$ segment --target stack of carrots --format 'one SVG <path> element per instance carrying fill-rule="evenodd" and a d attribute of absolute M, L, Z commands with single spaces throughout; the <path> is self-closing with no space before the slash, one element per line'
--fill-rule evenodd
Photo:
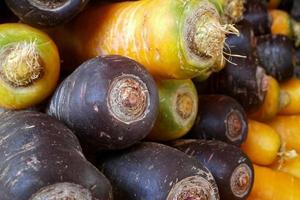
<path fill-rule="evenodd" d="M 300 2 L 296 0 L 142 0 L 130 1 L 102 0 L 57 0 L 6 0 L 0 2 L 0 200 L 72 199 L 81 200 L 95 199 L 108 200 L 114 199 L 127 200 L 179 200 L 196 199 L 219 200 L 300 200 L 300 11 Z"/>

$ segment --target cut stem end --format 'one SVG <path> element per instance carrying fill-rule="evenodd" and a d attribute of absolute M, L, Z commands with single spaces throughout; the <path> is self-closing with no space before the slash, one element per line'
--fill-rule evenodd
<path fill-rule="evenodd" d="M 129 124 L 140 120 L 144 118 L 149 111 L 150 99 L 148 89 L 145 83 L 138 77 L 134 75 L 130 74 L 124 74 L 115 78 L 112 82 L 110 86 L 109 93 L 107 101 L 109 110 L 112 115 L 117 119 L 127 124 Z"/>
<path fill-rule="evenodd" d="M 4 47 L 0 53 L 0 74 L 4 80 L 12 86 L 17 87 L 25 87 L 31 85 L 35 81 L 41 77 L 43 72 L 43 68 L 42 61 L 36 48 L 35 42 L 21 42 L 23 43 L 12 44 L 6 47 Z"/>
<path fill-rule="evenodd" d="M 182 180 L 173 186 L 166 200 L 197 200 L 195 199 L 204 200 L 216 200 L 218 197 L 213 193 L 215 192 L 213 188 L 209 182 L 205 179 L 199 176 L 191 176 L 193 177 L 188 177 Z"/>
<path fill-rule="evenodd" d="M 32 196 L 29 200 L 92 200 L 93 198 L 91 192 L 85 188 L 80 185 L 79 185 L 72 183 L 58 183 L 43 188 Z"/>
<path fill-rule="evenodd" d="M 233 110 L 227 115 L 226 120 L 226 134 L 227 138 L 231 140 L 233 142 L 239 139 L 241 139 L 243 131 L 244 131 L 246 125 L 244 121 L 243 120 L 242 114 L 237 110 Z"/>
<path fill-rule="evenodd" d="M 247 164 L 243 163 L 244 164 L 241 164 L 236 168 L 232 174 L 231 179 L 231 189 L 234 195 L 241 198 L 245 196 L 249 193 L 250 188 L 252 184 L 252 177 L 253 175 L 251 170 Z"/>

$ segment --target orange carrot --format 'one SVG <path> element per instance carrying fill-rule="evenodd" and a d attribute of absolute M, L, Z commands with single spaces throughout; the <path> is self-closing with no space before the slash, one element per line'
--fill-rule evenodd
<path fill-rule="evenodd" d="M 77 57 L 79 62 L 98 55 L 117 54 L 129 57 L 144 65 L 151 74 L 160 78 L 174 78 L 178 79 L 191 78 L 197 76 L 208 75 L 215 71 L 219 71 L 223 65 L 223 49 L 225 37 L 225 33 L 231 30 L 236 31 L 235 27 L 227 25 L 223 26 L 220 23 L 220 16 L 214 5 L 207 0 L 191 0 L 187 1 L 177 0 L 145 0 L 141 1 L 136 1 L 116 3 L 110 3 L 103 5 L 96 4 L 87 9 L 68 26 L 66 26 L 54 33 L 62 50 L 69 54 L 74 61 Z"/>
<path fill-rule="evenodd" d="M 267 125 L 253 120 L 249 120 L 248 123 L 248 133 L 246 141 L 242 144 L 242 149 L 244 153 L 248 155 L 251 161 L 257 164 L 262 165 L 269 165 L 274 162 L 281 145 L 280 138 L 278 134 L 273 128 Z"/>
<path fill-rule="evenodd" d="M 249 197 L 248 200 L 300 200 L 300 179 L 288 174 L 283 172 L 279 172 L 265 167 L 261 167 L 254 164 L 254 175 L 255 173 L 254 181 L 254 185 Z"/>
<path fill-rule="evenodd" d="M 267 76 L 268 82 L 268 86 L 266 95 L 262 105 L 261 106 L 258 111 L 249 115 L 250 118 L 256 120 L 261 121 L 265 121 L 274 117 L 275 117 L 278 112 L 280 108 L 280 104 L 281 102 L 283 103 L 284 102 L 280 100 L 285 96 L 281 95 L 280 90 L 279 84 L 276 79 L 271 76 Z"/>
<path fill-rule="evenodd" d="M 293 35 L 293 31 L 292 22 L 290 17 L 289 14 L 284 11 L 280 10 L 271 10 L 269 11 L 271 18 L 272 16 L 272 27 L 271 25 L 272 34 L 280 34 L 285 35 L 289 37 L 292 37 Z"/>
<path fill-rule="evenodd" d="M 268 124 L 274 128 L 278 133 L 281 137 L 282 143 L 286 145 L 286 149 L 289 150 L 295 149 L 298 152 L 300 152 L 300 115 L 292 115 L 290 116 L 277 116 L 268 122 Z"/>
<path fill-rule="evenodd" d="M 298 178 L 300 178 L 300 156 L 298 155 L 292 158 L 288 158 L 289 155 L 285 155 L 287 156 L 283 156 L 283 159 L 279 158 L 277 162 L 273 163 L 271 167 L 276 170 L 288 173 Z M 297 153 L 294 151 L 291 151 L 286 153 L 295 154 Z"/>

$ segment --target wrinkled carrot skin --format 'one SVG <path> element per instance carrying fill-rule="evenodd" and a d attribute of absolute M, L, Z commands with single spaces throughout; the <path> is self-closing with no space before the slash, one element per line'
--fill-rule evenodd
<path fill-rule="evenodd" d="M 253 113 L 249 115 L 250 118 L 259 121 L 265 121 L 275 117 L 278 112 L 280 108 L 280 89 L 279 84 L 276 79 L 270 76 L 268 76 L 268 87 L 266 95 L 264 101 L 262 105 L 257 112 Z"/>
<path fill-rule="evenodd" d="M 253 120 L 249 120 L 248 123 L 248 133 L 246 141 L 242 144 L 242 149 L 244 153 L 248 156 L 253 163 L 261 165 L 269 165 L 275 161 L 278 152 L 280 148 L 281 143 L 280 138 L 278 134 L 273 128 L 263 123 L 258 122 Z"/>
<path fill-rule="evenodd" d="M 300 152 L 300 115 L 293 115 L 289 116 L 277 116 L 268 122 L 269 125 L 274 128 L 281 137 L 282 144 L 285 144 L 287 150 L 291 150 L 295 149 L 298 152 Z"/>
<path fill-rule="evenodd" d="M 68 26 L 63 28 L 54 34 L 57 41 L 67 55 L 75 51 L 75 55 L 70 56 L 73 60 L 77 58 L 79 62 L 94 57 L 98 55 L 117 54 L 129 57 L 144 65 L 151 74 L 159 78 L 167 78 L 186 79 L 211 72 L 213 64 L 218 62 L 222 58 L 215 58 L 200 63 L 197 61 L 186 58 L 186 48 L 183 42 L 183 23 L 187 15 L 189 15 L 204 2 L 210 5 L 214 8 L 217 15 L 218 13 L 212 4 L 207 1 L 191 0 L 184 3 L 179 0 L 146 0 L 142 1 L 136 1 L 116 3 L 105 5 L 96 5 L 91 7 L 84 12 Z"/>
<path fill-rule="evenodd" d="M 271 18 L 272 16 L 272 23 L 271 28 L 272 34 L 280 34 L 290 37 L 294 36 L 293 35 L 293 31 L 292 22 L 290 17 L 289 14 L 284 11 L 280 10 L 271 10 L 269 11 Z"/>
<path fill-rule="evenodd" d="M 282 163 L 278 161 L 271 165 L 272 169 L 288 173 L 298 178 L 300 178 L 300 156 L 298 155 L 297 157 L 289 159 L 284 160 Z"/>
<path fill-rule="evenodd" d="M 285 92 L 288 96 L 289 100 L 289 103 L 279 111 L 279 114 L 282 115 L 296 115 L 300 114 L 300 79 L 296 78 L 293 78 L 289 80 L 280 84 L 280 86 L 281 90 Z"/>
<path fill-rule="evenodd" d="M 248 200 L 300 200 L 300 179 L 286 173 L 277 171 L 264 167 L 259 166 L 254 164 L 254 175 L 255 173 L 254 181 L 254 185 L 249 197 Z"/>

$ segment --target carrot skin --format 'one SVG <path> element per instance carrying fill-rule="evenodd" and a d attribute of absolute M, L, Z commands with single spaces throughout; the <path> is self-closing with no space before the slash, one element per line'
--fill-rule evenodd
<path fill-rule="evenodd" d="M 187 79 L 200 75 L 207 75 L 219 70 L 223 67 L 223 49 L 225 33 L 220 23 L 220 16 L 213 4 L 206 0 L 193 0 L 184 2 L 179 0 L 147 0 L 143 1 L 137 1 L 113 3 L 102 5 L 97 4 L 89 8 L 81 14 L 71 23 L 53 33 L 53 34 L 63 53 L 65 61 L 72 60 L 71 65 L 75 63 L 79 63 L 90 58 L 100 55 L 116 54 L 132 58 L 145 66 L 150 73 L 156 77 L 161 78 Z M 204 30 L 213 30 L 209 33 Z M 204 27 L 200 30 L 198 27 Z"/>
<path fill-rule="evenodd" d="M 248 136 L 246 140 L 242 145 L 242 148 L 245 154 L 248 155 L 251 161 L 256 164 L 263 165 L 269 165 L 275 161 L 278 152 L 281 144 L 280 137 L 276 131 L 271 127 L 263 123 L 258 122 L 253 120 L 249 120 L 248 123 Z"/>
<path fill-rule="evenodd" d="M 283 107 L 279 112 L 280 115 L 295 115 L 300 114 L 300 79 L 296 78 L 292 78 L 280 84 L 280 87 L 282 91 L 286 93 L 289 100 L 288 104 Z"/>
<path fill-rule="evenodd" d="M 272 19 L 272 21 L 271 30 L 272 34 L 279 34 L 287 36 L 291 38 L 293 35 L 292 22 L 290 17 L 288 13 L 284 11 L 280 10 L 270 10 L 269 13 Z"/>
<path fill-rule="evenodd" d="M 281 137 L 282 143 L 286 145 L 286 149 L 289 150 L 295 149 L 298 152 L 300 152 L 300 133 L 299 129 L 300 119 L 300 115 L 289 115 L 285 116 L 281 115 L 282 116 L 277 116 L 268 122 L 269 125 L 274 128 Z"/>
<path fill-rule="evenodd" d="M 254 172 L 255 176 L 254 181 L 254 185 L 252 191 L 248 200 L 300 200 L 300 179 L 286 173 L 276 171 L 265 167 L 261 167 L 257 165 L 254 165 Z"/>
<path fill-rule="evenodd" d="M 280 90 L 279 84 L 277 81 L 277 80 L 270 76 L 268 76 L 268 87 L 266 95 L 262 105 L 261 106 L 258 111 L 255 112 L 249 115 L 250 118 L 254 120 L 261 121 L 265 121 L 270 119 L 276 116 L 280 109 L 281 100 L 283 97 Z"/>

